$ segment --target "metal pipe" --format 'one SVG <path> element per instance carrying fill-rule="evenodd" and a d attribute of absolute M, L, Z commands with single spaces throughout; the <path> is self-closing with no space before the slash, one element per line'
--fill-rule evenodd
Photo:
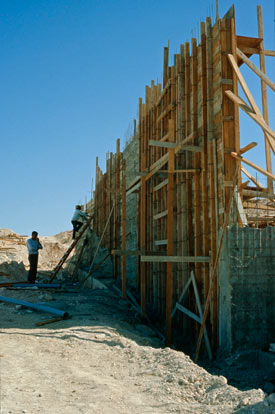
<path fill-rule="evenodd" d="M 21 288 L 29 287 L 46 288 L 61 288 L 61 284 L 55 283 L 57 284 L 41 283 L 30 284 L 28 283 L 16 283 L 12 285 L 14 286 L 12 287 Z M 0 286 L 1 288 L 1 284 Z"/>
<path fill-rule="evenodd" d="M 21 305 L 35 310 L 53 314 L 59 316 L 64 317 L 62 318 L 67 319 L 69 317 L 69 313 L 47 306 L 33 303 L 6 297 L 0 296 L 0 302 L 13 303 L 11 304 Z"/>
<path fill-rule="evenodd" d="M 0 283 L 0 288 L 7 287 L 28 287 L 49 288 L 61 288 L 61 284 L 57 283 L 53 284 L 45 283 L 38 283 L 32 284 L 25 282 L 8 282 L 4 283 Z"/>

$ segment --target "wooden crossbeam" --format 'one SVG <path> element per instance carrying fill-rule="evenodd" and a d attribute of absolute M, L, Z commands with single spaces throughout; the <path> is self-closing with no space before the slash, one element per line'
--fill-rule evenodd
<path fill-rule="evenodd" d="M 141 258 L 141 262 L 161 262 L 182 263 L 210 263 L 211 258 L 210 257 L 194 256 L 146 256 L 142 255 Z"/>
<path fill-rule="evenodd" d="M 260 221 L 267 222 L 275 222 L 275 215 L 272 216 L 268 217 L 259 216 L 257 217 L 252 216 L 254 217 L 247 216 L 249 217 L 247 218 L 249 222 L 262 222 Z"/>
<path fill-rule="evenodd" d="M 153 219 L 156 220 L 157 220 L 164 217 L 168 215 L 168 209 L 165 210 L 153 216 Z"/>
<path fill-rule="evenodd" d="M 128 186 L 126 190 L 128 193 L 128 189 L 129 191 L 133 186 L 139 182 L 141 177 L 140 176 L 136 176 L 131 182 Z"/>
<path fill-rule="evenodd" d="M 258 145 L 257 142 L 251 142 L 251 143 L 240 149 L 239 153 L 242 154 L 257 146 Z"/>
<path fill-rule="evenodd" d="M 140 187 L 140 182 L 138 183 L 129 190 L 126 192 L 126 196 L 128 196 L 139 189 Z"/>
<path fill-rule="evenodd" d="M 228 90 L 224 92 L 228 97 L 230 99 L 234 102 L 239 105 L 241 109 L 249 115 L 266 133 L 267 138 L 272 149 L 275 155 L 275 133 L 266 123 L 263 119 L 262 117 L 258 117 L 255 113 L 239 96 L 235 95 L 232 91 Z"/>
<path fill-rule="evenodd" d="M 243 196 L 245 196 L 253 198 L 266 198 L 274 200 L 275 199 L 275 195 L 272 193 L 261 191 L 252 190 L 248 190 L 244 189 L 243 192 Z"/>
<path fill-rule="evenodd" d="M 247 66 L 257 74 L 274 92 L 275 90 L 275 85 L 261 70 L 257 68 L 257 66 L 253 64 L 250 60 L 241 50 L 237 48 L 237 55 L 245 62 Z"/>
<path fill-rule="evenodd" d="M 154 191 L 158 191 L 159 190 L 165 186 L 168 185 L 168 179 L 167 179 L 163 181 L 157 185 L 153 188 Z"/>
<path fill-rule="evenodd" d="M 275 51 L 271 50 L 264 50 L 263 52 L 265 56 L 270 56 L 275 57 Z"/>
<path fill-rule="evenodd" d="M 246 167 L 241 166 L 241 171 L 255 184 L 258 188 L 263 189 L 264 189 L 264 186 L 249 172 L 244 168 Z"/>
<path fill-rule="evenodd" d="M 250 181 L 248 180 L 244 182 L 240 185 L 240 189 L 242 189 L 246 188 Z"/>
<path fill-rule="evenodd" d="M 171 142 L 163 142 L 155 140 L 149 140 L 149 146 L 154 146 L 166 148 L 175 148 L 177 147 L 177 143 Z"/>
<path fill-rule="evenodd" d="M 238 79 L 245 94 L 251 106 L 256 114 L 257 115 L 261 117 L 261 113 L 245 81 L 241 72 L 240 71 L 236 61 L 233 55 L 229 54 L 228 53 L 228 58 L 231 65 L 236 74 Z"/>
<path fill-rule="evenodd" d="M 163 239 L 165 240 L 155 240 L 154 243 L 156 246 L 165 245 L 167 245 L 168 242 L 167 239 Z"/>
<path fill-rule="evenodd" d="M 261 210 L 270 211 L 274 212 L 275 210 L 275 205 L 274 207 L 267 205 L 258 203 L 258 202 L 249 201 L 245 201 L 243 204 L 244 208 L 249 209 L 257 209 Z"/>
<path fill-rule="evenodd" d="M 231 155 L 238 160 L 243 162 L 260 172 L 266 176 L 272 178 L 273 181 L 275 181 L 275 176 L 262 168 L 258 166 L 252 162 L 234 152 L 231 152 Z"/>
<path fill-rule="evenodd" d="M 182 293 L 179 298 L 174 308 L 172 314 L 172 318 L 175 314 L 177 310 L 181 311 L 192 319 L 193 319 L 200 324 L 202 324 L 203 316 L 203 314 L 199 295 L 198 291 L 195 277 L 193 271 L 192 271 L 189 279 L 184 288 Z M 191 283 L 192 282 L 193 287 L 195 295 L 196 303 L 198 309 L 199 315 L 199 316 L 195 314 L 195 313 L 191 311 L 184 306 L 180 304 L 187 290 Z M 204 337 L 206 346 L 208 353 L 209 359 L 212 360 L 212 353 L 206 327 L 204 327 Z"/>
<path fill-rule="evenodd" d="M 111 254 L 114 255 L 120 255 L 135 256 L 139 256 L 140 254 L 140 250 L 131 251 L 129 250 L 111 250 Z"/>
<path fill-rule="evenodd" d="M 202 150 L 202 146 L 188 145 L 184 145 L 182 148 L 181 152 L 184 151 L 198 152 L 202 152 L 203 148 Z"/>

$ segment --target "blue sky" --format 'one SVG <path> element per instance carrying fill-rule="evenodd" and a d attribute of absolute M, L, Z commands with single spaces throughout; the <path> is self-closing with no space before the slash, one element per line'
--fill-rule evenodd
<path fill-rule="evenodd" d="M 42 235 L 54 234 L 71 228 L 70 222 L 75 204 L 89 199 L 92 179 L 95 173 L 95 158 L 99 155 L 100 165 L 104 170 L 107 151 L 115 151 L 116 138 L 120 138 L 123 145 L 138 110 L 138 98 L 144 96 L 145 85 L 162 79 L 162 60 L 163 48 L 170 39 L 171 61 L 173 53 L 179 52 L 180 44 L 199 36 L 199 23 L 209 15 L 215 18 L 215 0 L 172 1 L 156 0 L 24 0 L 0 1 L 0 39 L 1 57 L 0 74 L 1 110 L 0 114 L 1 156 L 0 172 L 1 176 L 1 216 L 0 227 L 7 227 L 21 234 L 29 234 L 34 228 Z M 263 7 L 263 13 L 266 49 L 275 49 L 274 18 L 274 0 L 240 0 L 235 2 L 237 34 L 257 37 L 257 20 L 256 5 L 260 3 Z M 241 121 L 242 144 L 253 141 L 263 142 L 263 134 L 259 128 L 242 116 Z M 250 70 L 242 67 L 242 71 L 260 107 L 260 91 L 258 79 Z M 249 158 L 264 167 L 263 146 L 259 145 L 249 153 Z M 275 81 L 275 58 L 266 58 L 268 76 Z M 270 125 L 275 129 L 273 92 L 268 91 L 270 114 Z M 220 15 L 224 15 L 232 3 L 227 0 L 219 0 Z M 253 57 L 253 62 L 258 65 L 257 57 Z"/>

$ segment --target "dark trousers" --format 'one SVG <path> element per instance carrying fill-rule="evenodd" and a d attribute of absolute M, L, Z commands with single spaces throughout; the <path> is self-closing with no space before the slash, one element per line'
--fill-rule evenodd
<path fill-rule="evenodd" d="M 75 239 L 75 235 L 78 230 L 82 227 L 83 223 L 78 221 L 73 221 L 71 222 L 73 226 L 73 239 Z"/>
<path fill-rule="evenodd" d="M 35 283 L 37 271 L 38 259 L 38 254 L 30 254 L 29 257 L 30 269 L 28 275 L 28 279 L 29 283 Z"/>

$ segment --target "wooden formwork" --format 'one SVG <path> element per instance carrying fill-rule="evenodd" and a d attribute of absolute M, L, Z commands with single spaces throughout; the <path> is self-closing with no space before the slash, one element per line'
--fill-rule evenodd
<path fill-rule="evenodd" d="M 266 207 L 269 217 L 257 218 L 257 223 L 274 225 L 275 197 L 273 193 L 273 177 L 270 152 L 275 150 L 275 134 L 268 125 L 267 86 L 275 91 L 274 85 L 265 74 L 265 56 L 275 56 L 274 52 L 264 50 L 263 30 L 261 10 L 258 6 L 258 37 L 245 37 L 236 35 L 234 10 L 233 6 L 222 20 L 218 18 L 213 26 L 209 17 L 201 25 L 200 42 L 195 39 L 180 46 L 180 53 L 175 55 L 173 66 L 169 66 L 169 46 L 164 48 L 163 75 L 163 85 L 152 82 L 150 86 L 146 86 L 145 101 L 139 100 L 139 174 L 126 189 L 126 166 L 118 142 L 116 154 L 107 159 L 106 173 L 102 174 L 97 165 L 96 189 L 94 199 L 96 232 L 101 232 L 113 205 L 114 215 L 106 234 L 105 245 L 113 252 L 115 275 L 119 272 L 118 263 L 122 263 L 122 295 L 126 298 L 126 255 L 134 254 L 138 256 L 137 285 L 140 292 L 141 317 L 146 317 L 148 304 L 165 324 L 167 346 L 171 344 L 173 329 L 182 329 L 186 335 L 186 315 L 197 322 L 191 334 L 202 336 L 208 341 L 207 330 L 211 333 L 212 347 L 217 347 L 218 317 L 218 291 L 217 264 L 225 227 L 230 222 L 238 221 L 240 225 L 255 225 L 255 210 Z M 260 168 L 242 156 L 257 144 L 252 143 L 240 148 L 239 107 L 243 110 L 263 129 L 266 146 L 266 169 Z M 135 191 L 139 193 L 138 216 L 138 240 L 137 251 L 126 251 L 126 220 L 127 196 Z M 239 68 L 245 62 L 261 79 L 263 115 L 259 109 L 242 76 Z M 267 188 L 260 184 L 256 178 L 244 168 L 245 163 L 267 176 Z M 256 52 L 260 57 L 260 70 L 250 62 L 249 57 Z M 240 99 L 238 92 L 239 84 L 243 89 L 249 104 Z M 210 311 L 209 323 L 206 324 L 208 307 Z M 242 182 L 244 174 L 248 178 Z M 262 202 L 257 199 L 270 201 Z"/>

